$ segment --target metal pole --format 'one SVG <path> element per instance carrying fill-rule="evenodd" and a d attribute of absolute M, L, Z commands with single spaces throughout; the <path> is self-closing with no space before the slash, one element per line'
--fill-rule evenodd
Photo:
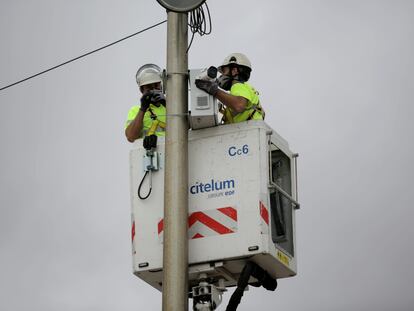
<path fill-rule="evenodd" d="M 187 13 L 168 12 L 167 45 L 167 122 L 165 146 L 165 182 L 164 205 L 164 237 L 163 260 L 163 296 L 162 311 L 188 311 L 188 239 L 187 234 L 188 220 L 188 122 L 186 116 L 188 109 L 188 60 L 186 51 L 188 42 L 187 22 L 188 18 Z"/>

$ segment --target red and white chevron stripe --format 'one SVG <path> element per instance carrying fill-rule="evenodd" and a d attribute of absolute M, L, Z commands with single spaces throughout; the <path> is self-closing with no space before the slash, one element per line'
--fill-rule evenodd
<path fill-rule="evenodd" d="M 133 254 L 136 254 L 135 245 L 134 246 L 135 232 L 135 221 L 132 222 L 131 230 L 131 234 L 132 250 Z"/>
<path fill-rule="evenodd" d="M 262 201 L 259 201 L 259 208 L 261 219 L 261 233 L 264 234 L 268 233 L 269 229 L 268 230 L 269 222 L 269 213 L 267 208 Z"/>
<path fill-rule="evenodd" d="M 203 211 L 204 212 L 199 211 L 191 213 L 188 218 L 188 233 L 189 239 L 194 239 L 207 237 L 212 236 L 228 234 L 237 232 L 237 210 L 233 207 L 223 207 L 215 209 Z M 163 230 L 163 218 L 158 223 L 158 234 L 160 239 L 162 240 Z"/>

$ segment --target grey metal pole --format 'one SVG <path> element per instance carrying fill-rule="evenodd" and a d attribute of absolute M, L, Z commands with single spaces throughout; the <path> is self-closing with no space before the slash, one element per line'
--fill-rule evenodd
<path fill-rule="evenodd" d="M 165 146 L 165 182 L 164 205 L 164 235 L 163 258 L 163 282 L 162 286 L 163 292 L 162 311 L 188 311 L 188 239 L 187 235 L 188 219 L 188 122 L 185 115 L 188 111 L 188 60 L 186 51 L 188 42 L 187 22 L 188 18 L 187 13 L 168 12 L 167 31 L 167 122 Z"/>

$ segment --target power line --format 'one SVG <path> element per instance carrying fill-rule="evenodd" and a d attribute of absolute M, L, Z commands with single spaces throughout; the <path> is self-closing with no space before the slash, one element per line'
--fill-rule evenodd
<path fill-rule="evenodd" d="M 158 23 L 144 29 L 111 43 L 84 54 L 57 65 L 48 69 L 13 83 L 4 87 L 0 88 L 0 91 L 21 83 L 28 80 L 53 70 L 77 60 L 99 51 L 116 44 L 120 42 L 130 38 L 146 31 L 156 27 L 166 22 L 168 20 L 164 20 L 164 21 Z"/>

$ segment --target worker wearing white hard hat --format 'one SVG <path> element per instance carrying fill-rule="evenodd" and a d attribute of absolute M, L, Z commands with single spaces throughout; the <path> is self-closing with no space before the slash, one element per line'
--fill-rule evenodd
<path fill-rule="evenodd" d="M 260 103 L 259 94 L 247 81 L 249 80 L 252 67 L 248 58 L 243 53 L 232 53 L 224 59 L 223 63 L 217 68 L 221 75 L 216 81 L 198 79 L 195 83 L 197 87 L 216 97 L 221 102 L 225 105 L 223 112 L 223 123 L 236 123 L 251 120 L 263 120 L 265 115 Z"/>
<path fill-rule="evenodd" d="M 142 94 L 140 105 L 135 105 L 129 110 L 127 120 L 125 126 L 125 134 L 129 142 L 133 142 L 137 139 L 146 136 L 156 135 L 157 136 L 165 136 L 166 116 L 165 97 L 163 93 L 161 71 L 158 66 L 152 64 L 148 64 L 141 67 L 136 74 L 136 81 Z"/>

